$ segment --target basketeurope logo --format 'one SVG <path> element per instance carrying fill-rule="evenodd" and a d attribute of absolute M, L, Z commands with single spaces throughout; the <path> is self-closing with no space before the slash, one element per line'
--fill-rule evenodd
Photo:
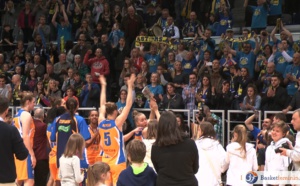
<path fill-rule="evenodd" d="M 252 171 L 251 171 L 247 173 L 246 176 L 245 181 L 250 184 L 253 184 L 257 182 L 258 178 L 258 174 L 256 172 Z"/>

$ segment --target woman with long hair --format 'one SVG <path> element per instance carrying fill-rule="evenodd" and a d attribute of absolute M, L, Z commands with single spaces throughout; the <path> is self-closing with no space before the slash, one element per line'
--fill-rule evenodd
<path fill-rule="evenodd" d="M 199 183 L 204 180 L 205 180 L 205 185 L 210 186 L 216 186 L 221 184 L 222 182 L 221 178 L 222 168 L 226 156 L 226 152 L 222 146 L 216 138 L 216 133 L 212 124 L 208 122 L 202 122 L 198 125 L 197 126 L 198 130 L 197 131 L 199 138 L 197 138 L 195 142 L 198 150 L 199 158 L 199 169 L 197 173 L 196 172 L 196 177 Z"/>
<path fill-rule="evenodd" d="M 127 58 L 126 57 L 123 63 L 123 68 L 120 75 L 119 80 L 119 84 L 121 88 L 124 84 L 124 78 L 126 74 L 136 74 L 136 71 L 137 73 L 135 66 L 134 68 L 133 61 L 131 59 Z"/>
<path fill-rule="evenodd" d="M 174 69 L 173 73 L 171 73 L 172 78 L 172 82 L 174 83 L 175 88 L 175 92 L 179 94 L 183 94 L 182 93 L 183 88 L 189 84 L 189 79 L 188 75 L 183 72 L 182 63 L 180 61 L 176 61 L 174 64 Z"/>
<path fill-rule="evenodd" d="M 201 86 L 197 91 L 196 99 L 198 102 L 198 108 L 201 108 L 201 105 L 207 105 L 210 109 L 215 108 L 216 91 L 214 86 L 213 88 L 211 85 L 210 77 L 209 76 L 205 74 L 206 75 L 203 75 L 201 82 Z"/>
<path fill-rule="evenodd" d="M 136 108 L 144 108 L 145 102 L 146 102 L 146 98 L 142 92 L 142 91 L 146 85 L 146 78 L 140 73 L 139 75 L 138 73 L 135 84 L 135 90 L 134 88 L 135 92 L 136 96 L 135 95 L 134 106 Z"/>
<path fill-rule="evenodd" d="M 250 85 L 251 79 L 248 69 L 243 67 L 240 71 L 240 75 L 239 75 L 233 79 L 234 83 L 235 98 L 236 98 L 234 102 L 234 108 L 232 109 L 238 110 L 240 109 L 239 105 L 243 100 L 246 95 L 247 91 L 247 87 L 249 83 Z"/>
<path fill-rule="evenodd" d="M 163 88 L 160 84 L 160 79 L 157 73 L 152 73 L 151 76 L 151 84 L 147 85 L 148 90 L 149 89 L 153 96 L 156 100 L 158 103 L 162 101 L 163 97 L 162 94 L 163 96 Z M 149 108 L 149 101 L 147 101 L 145 105 L 145 108 Z"/>
<path fill-rule="evenodd" d="M 141 69 L 140 72 L 146 80 L 147 84 L 150 84 L 151 74 L 149 71 L 149 64 L 145 61 L 143 61 L 141 65 Z"/>
<path fill-rule="evenodd" d="M 122 20 L 123 16 L 122 18 L 121 11 L 121 9 L 119 5 L 115 5 L 114 7 L 113 14 L 113 19 L 114 23 L 119 23 L 120 24 Z"/>
<path fill-rule="evenodd" d="M 172 112 L 168 111 L 163 111 L 159 119 L 158 125 L 157 136 L 156 140 L 152 147 L 151 158 L 155 169 L 158 174 L 156 184 L 157 186 L 166 185 L 180 186 L 184 185 L 189 186 L 197 186 L 198 184 L 195 174 L 198 170 L 199 166 L 198 161 L 198 151 L 194 141 L 187 137 L 185 135 L 179 128 L 176 120 L 176 116 Z"/>
<path fill-rule="evenodd" d="M 141 71 L 141 67 L 142 63 L 144 60 L 143 55 L 142 57 L 139 49 L 140 48 L 133 48 L 131 51 L 131 58 L 130 58 L 133 62 L 134 67 L 136 68 L 139 73 Z"/>
<path fill-rule="evenodd" d="M 34 95 L 36 99 L 36 104 L 39 105 L 43 106 L 44 107 L 48 107 L 50 106 L 50 102 L 47 98 L 45 92 L 45 90 L 44 85 L 42 80 L 38 81 L 35 87 L 34 91 Z"/>
<path fill-rule="evenodd" d="M 247 143 L 248 138 L 247 137 L 247 130 L 245 126 L 243 125 L 238 125 L 233 128 L 231 143 L 226 147 L 226 155 L 225 164 L 222 171 L 223 173 L 228 167 L 227 176 L 227 185 L 252 185 L 246 183 L 245 180 L 241 180 L 240 177 L 243 174 L 245 174 L 250 171 L 257 171 L 258 169 L 257 161 L 256 152 L 253 145 L 249 143 Z"/>
<path fill-rule="evenodd" d="M 110 32 L 113 25 L 113 22 L 112 15 L 109 3 L 104 3 L 103 7 L 103 11 L 100 15 L 99 18 L 99 22 L 101 22 L 102 23 L 104 28 L 106 28 L 106 29 L 108 33 Z"/>
<path fill-rule="evenodd" d="M 53 99 L 51 98 L 59 97 L 57 98 L 62 98 L 62 93 L 60 89 L 59 89 L 55 80 L 54 79 L 50 79 L 48 85 L 47 89 L 46 94 L 47 97 Z"/>
<path fill-rule="evenodd" d="M 36 85 L 38 81 L 37 77 L 37 73 L 35 69 L 33 68 L 32 67 L 29 71 L 29 73 L 26 79 L 25 84 L 28 86 L 29 90 L 33 92 Z"/>
<path fill-rule="evenodd" d="M 180 114 L 176 114 L 176 118 L 178 125 L 182 132 L 183 132 L 188 136 L 190 136 L 190 130 L 188 125 L 186 124 L 188 123 L 185 123 L 182 115 Z"/>
<path fill-rule="evenodd" d="M 88 167 L 87 175 L 88 181 L 87 186 L 106 186 L 105 182 L 108 178 L 110 175 L 110 167 L 107 163 L 101 162 L 97 162 L 93 165 Z"/>
<path fill-rule="evenodd" d="M 63 114 L 58 117 L 56 121 L 52 123 L 52 127 L 51 136 L 50 138 L 52 142 L 56 142 L 57 147 L 57 151 L 56 156 L 58 162 L 58 159 L 64 152 L 65 147 L 67 142 L 69 138 L 72 134 L 77 133 L 81 135 L 84 139 L 85 141 L 89 139 L 90 139 L 90 134 L 88 130 L 88 126 L 84 118 L 79 115 L 76 114 L 78 107 L 78 101 L 73 98 L 69 98 L 66 102 L 66 107 L 67 111 Z M 81 168 L 86 168 L 88 167 L 87 162 L 85 159 L 81 161 Z M 86 157 L 85 154 L 83 157 L 87 158 Z"/>
<path fill-rule="evenodd" d="M 17 113 L 13 119 L 13 124 L 18 130 L 23 139 L 23 141 L 29 153 L 28 157 L 25 160 L 21 161 L 17 159 L 15 159 L 17 178 L 16 178 L 18 185 L 21 185 L 23 181 L 25 185 L 34 185 L 34 175 L 32 174 L 34 170 L 33 170 L 36 164 L 36 160 L 35 155 L 33 149 L 33 142 L 35 130 L 35 126 L 32 117 L 30 113 L 34 108 L 35 104 L 35 100 L 34 95 L 30 92 L 24 92 L 20 95 L 21 99 L 20 101 L 21 107 L 21 108 Z"/>
<path fill-rule="evenodd" d="M 241 110 L 260 110 L 261 101 L 261 97 L 258 93 L 256 86 L 252 84 L 249 84 L 247 87 L 247 94 L 244 98 L 243 103 L 240 104 Z"/>

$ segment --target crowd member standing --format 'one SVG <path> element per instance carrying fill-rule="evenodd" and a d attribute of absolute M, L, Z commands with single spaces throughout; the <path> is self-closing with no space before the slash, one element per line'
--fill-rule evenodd
<path fill-rule="evenodd" d="M 119 116 L 118 117 L 118 112 L 116 104 L 111 102 L 106 102 L 106 82 L 105 77 L 101 75 L 99 78 L 101 84 L 100 107 L 99 119 L 99 123 L 98 127 L 101 138 L 100 145 L 103 151 L 102 161 L 108 164 L 111 168 L 112 180 L 111 180 L 114 185 L 116 184 L 120 173 L 126 168 L 126 162 L 125 153 L 123 149 L 124 147 L 124 142 L 122 130 L 122 127 L 125 121 L 132 106 L 133 101 L 131 96 L 127 96 L 126 104 Z M 128 88 L 128 95 L 132 95 L 132 92 L 135 80 L 136 79 L 133 73 L 127 82 Z M 107 116 L 105 119 L 105 115 Z"/>
<path fill-rule="evenodd" d="M 16 159 L 15 161 L 16 163 L 17 178 L 17 182 L 20 186 L 24 181 L 24 186 L 33 186 L 34 184 L 34 170 L 36 163 L 36 158 L 33 149 L 33 142 L 35 130 L 35 126 L 32 117 L 30 113 L 34 108 L 35 103 L 35 99 L 32 93 L 27 92 L 23 92 L 20 100 L 21 108 L 17 113 L 13 119 L 13 124 L 18 130 L 23 139 L 25 145 L 29 153 L 28 157 L 24 160 L 21 161 Z"/>
<path fill-rule="evenodd" d="M 6 97 L 0 96 L 0 145 L 0 155 L 1 153 L 0 160 L 1 164 L 0 175 L 0 185 L 11 186 L 15 186 L 16 172 L 15 167 L 14 156 L 19 160 L 25 160 L 28 156 L 28 152 L 18 131 L 16 128 L 4 122 L 8 113 L 9 104 L 9 100 Z"/>

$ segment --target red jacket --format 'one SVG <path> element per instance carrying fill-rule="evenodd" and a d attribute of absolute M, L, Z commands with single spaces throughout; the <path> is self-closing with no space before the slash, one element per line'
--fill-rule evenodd
<path fill-rule="evenodd" d="M 105 57 L 103 56 L 102 56 L 99 58 L 96 57 L 89 59 L 89 53 L 86 53 L 84 59 L 84 63 L 90 67 L 91 69 L 91 74 L 94 82 L 99 84 L 99 76 L 96 75 L 96 73 L 107 76 L 110 73 L 109 64 Z"/>
<path fill-rule="evenodd" d="M 25 29 L 25 10 L 23 9 L 20 13 L 18 17 L 18 26 L 23 29 L 24 27 Z M 28 23 L 30 24 L 27 26 L 33 29 L 34 25 L 34 18 L 31 12 L 31 10 L 28 15 Z"/>

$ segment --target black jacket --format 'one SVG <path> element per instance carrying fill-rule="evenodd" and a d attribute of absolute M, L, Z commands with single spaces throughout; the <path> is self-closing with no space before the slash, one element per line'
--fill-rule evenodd
<path fill-rule="evenodd" d="M 19 132 L 18 132 L 17 128 L 6 123 L 2 121 L 0 121 L 0 160 L 1 164 L 0 173 L 0 183 L 12 183 L 15 181 L 16 177 L 16 172 L 14 159 L 14 155 L 15 155 L 17 159 L 22 160 L 26 159 L 28 155 L 28 151 L 24 144 Z"/>

